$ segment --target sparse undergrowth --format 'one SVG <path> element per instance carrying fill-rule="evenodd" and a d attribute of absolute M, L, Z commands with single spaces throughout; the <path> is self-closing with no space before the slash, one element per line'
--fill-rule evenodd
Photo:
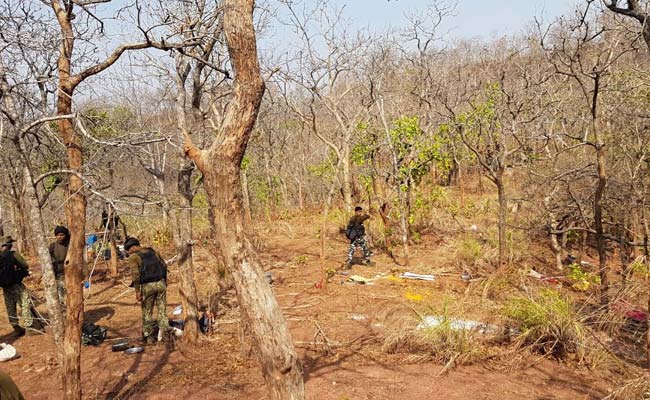
<path fill-rule="evenodd" d="M 590 347 L 583 317 L 576 313 L 570 300 L 558 292 L 550 289 L 544 288 L 534 295 L 512 299 L 504 309 L 504 315 L 511 319 L 521 330 L 518 340 L 521 346 L 530 346 L 536 351 L 562 359 L 566 358 L 570 355 L 575 355 L 578 361 L 582 362 L 588 354 Z"/>

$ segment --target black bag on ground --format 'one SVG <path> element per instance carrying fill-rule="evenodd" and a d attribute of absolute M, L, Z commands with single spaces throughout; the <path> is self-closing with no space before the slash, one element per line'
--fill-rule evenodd
<path fill-rule="evenodd" d="M 8 251 L 0 255 L 0 287 L 5 287 L 13 285 L 22 281 L 22 278 L 27 274 L 20 274 L 15 268 L 15 260 L 12 253 Z"/>
<path fill-rule="evenodd" d="M 96 346 L 102 343 L 106 339 L 107 333 L 107 329 L 103 327 L 90 323 L 83 324 L 81 341 L 82 345 L 91 345 Z"/>

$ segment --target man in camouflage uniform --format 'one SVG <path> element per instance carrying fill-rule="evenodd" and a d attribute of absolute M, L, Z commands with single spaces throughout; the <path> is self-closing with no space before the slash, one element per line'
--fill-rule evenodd
<path fill-rule="evenodd" d="M 168 319 L 166 313 L 166 287 L 167 267 L 165 262 L 158 252 L 148 247 L 141 247 L 139 241 L 135 238 L 128 238 L 124 244 L 124 248 L 129 254 L 128 263 L 136 293 L 136 300 L 142 304 L 142 309 L 143 341 L 146 343 L 154 343 L 158 340 L 152 336 L 154 323 L 157 319 L 159 330 L 165 333 L 169 330 Z M 154 304 L 157 310 L 157 318 L 153 319 L 153 312 Z"/>
<path fill-rule="evenodd" d="M 51 258 L 54 271 L 58 297 L 61 305 L 65 308 L 65 298 L 66 292 L 65 283 L 64 266 L 70 239 L 70 234 L 68 229 L 63 226 L 56 226 L 54 231 L 55 237 L 55 242 L 52 242 L 49 247 L 49 251 Z"/>
<path fill-rule="evenodd" d="M 365 238 L 365 231 L 364 222 L 371 216 L 363 213 L 362 207 L 358 206 L 355 209 L 355 213 L 350 219 L 346 230 L 346 234 L 350 242 L 347 261 L 346 268 L 351 268 L 354 254 L 357 248 L 361 248 L 364 256 L 364 265 L 374 265 L 370 259 L 371 253 L 367 245 Z"/>
<path fill-rule="evenodd" d="M 0 285 L 3 290 L 4 299 L 9 321 L 13 328 L 15 336 L 22 336 L 26 333 L 25 328 L 31 328 L 33 323 L 33 316 L 31 310 L 31 303 L 29 294 L 22 282 L 23 278 L 29 274 L 28 269 L 28 265 L 20 254 L 11 250 L 14 241 L 11 236 L 3 237 L 0 243 Z M 23 322 L 23 326 L 21 327 L 17 313 L 17 306 L 20 305 Z"/>

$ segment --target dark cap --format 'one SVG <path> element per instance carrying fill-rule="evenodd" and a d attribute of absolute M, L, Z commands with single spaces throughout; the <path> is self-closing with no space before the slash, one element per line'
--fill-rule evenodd
<path fill-rule="evenodd" d="M 356 211 L 354 212 L 358 211 L 362 211 L 363 210 L 362 207 L 358 206 L 356 206 L 354 210 Z"/>
<path fill-rule="evenodd" d="M 66 235 L 66 236 L 70 236 L 70 232 L 69 231 L 66 227 L 62 226 L 58 225 L 60 226 L 56 226 L 54 230 L 54 234 L 57 235 L 57 234 L 62 233 Z"/>
<path fill-rule="evenodd" d="M 131 247 L 136 246 L 140 246 L 140 243 L 138 239 L 134 237 L 130 237 L 128 238 L 127 238 L 124 244 L 124 248 L 127 252 Z"/>

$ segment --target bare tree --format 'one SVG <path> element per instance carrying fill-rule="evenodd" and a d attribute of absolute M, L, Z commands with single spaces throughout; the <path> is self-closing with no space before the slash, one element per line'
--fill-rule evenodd
<path fill-rule="evenodd" d="M 650 50 L 650 11 L 649 9 L 650 3 L 642 0 L 625 0 L 626 6 L 623 6 L 623 2 L 618 0 L 603 0 L 603 2 L 608 9 L 617 14 L 629 17 L 635 19 L 641 26 L 641 34 L 649 50 Z M 589 4 L 596 0 L 587 0 Z"/>
<path fill-rule="evenodd" d="M 285 319 L 268 283 L 263 277 L 259 257 L 248 237 L 242 207 L 240 173 L 242 161 L 264 92 L 264 85 L 260 72 L 253 21 L 254 0 L 227 0 L 223 3 L 224 9 L 223 23 L 227 46 L 234 72 L 233 97 L 225 115 L 217 137 L 204 151 L 193 145 L 189 136 L 185 138 L 185 151 L 205 176 L 205 187 L 214 216 L 214 222 L 217 228 L 216 243 L 232 275 L 243 316 L 254 338 L 255 349 L 262 367 L 262 372 L 267 386 L 270 399 L 304 399 L 304 385 L 302 375 L 302 367 L 295 351 Z"/>

